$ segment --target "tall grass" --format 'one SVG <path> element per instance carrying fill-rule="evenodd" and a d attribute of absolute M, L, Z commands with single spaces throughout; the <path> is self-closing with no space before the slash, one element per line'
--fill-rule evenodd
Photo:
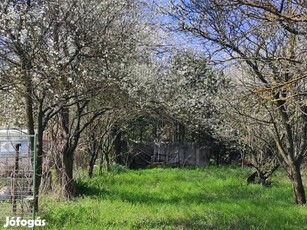
<path fill-rule="evenodd" d="M 96 175 L 91 179 L 82 178 L 77 179 L 77 186 L 80 196 L 70 202 L 56 201 L 51 197 L 43 199 L 41 206 L 41 217 L 46 219 L 48 224 L 44 229 L 72 229 L 76 230 L 117 229 L 307 229 L 307 207 L 300 207 L 293 204 L 290 185 L 281 172 L 272 178 L 272 187 L 262 187 L 258 185 L 246 185 L 245 178 L 250 173 L 250 169 L 234 168 L 221 168 L 209 167 L 202 169 L 164 169 L 160 168 L 136 171 L 126 171 L 120 170 L 115 173 L 106 173 L 100 177 Z"/>

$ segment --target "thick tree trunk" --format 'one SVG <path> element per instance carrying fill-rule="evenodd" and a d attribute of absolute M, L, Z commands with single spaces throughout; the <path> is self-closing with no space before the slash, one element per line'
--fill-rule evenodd
<path fill-rule="evenodd" d="M 67 108 L 63 108 L 57 116 L 57 123 L 55 139 L 56 145 L 56 153 L 57 161 L 56 167 L 57 179 L 57 183 L 60 187 L 59 186 L 59 191 L 64 198 L 70 199 L 74 195 L 73 180 L 73 155 L 75 147 L 75 144 L 71 143 L 69 136 L 69 121 L 69 111 Z"/>
<path fill-rule="evenodd" d="M 62 143 L 64 146 L 59 145 L 57 151 L 59 163 L 56 167 L 56 181 L 58 186 L 60 186 L 58 190 L 62 197 L 68 199 L 72 198 L 74 196 L 73 175 L 73 161 L 74 163 L 73 155 L 73 151 L 68 147 L 69 143 L 64 140 L 62 140 L 63 141 Z"/>
<path fill-rule="evenodd" d="M 73 162 L 74 158 L 73 157 L 75 148 L 77 141 L 78 138 L 76 137 L 71 140 L 70 136 L 73 135 L 71 130 L 69 130 L 70 121 L 69 114 L 69 108 L 65 108 L 60 112 L 59 116 L 60 120 L 60 127 L 62 134 L 61 136 L 63 137 L 62 144 L 63 145 L 59 147 L 62 147 L 60 152 L 62 161 L 61 180 L 61 184 L 62 196 L 67 199 L 71 199 L 74 195 L 73 176 Z"/>
<path fill-rule="evenodd" d="M 302 178 L 300 170 L 300 165 L 296 163 L 294 163 L 290 165 L 290 178 L 292 185 L 294 200 L 296 204 L 302 205 L 306 203 L 306 199 L 305 192 L 302 180 Z"/>
<path fill-rule="evenodd" d="M 34 125 L 34 114 L 33 110 L 34 104 L 33 97 L 33 91 L 31 79 L 28 74 L 28 68 L 29 70 L 31 64 L 27 63 L 22 64 L 24 65 L 23 67 L 25 70 L 26 75 L 24 76 L 25 80 L 26 92 L 25 98 L 26 108 L 26 115 L 28 134 L 34 136 L 35 134 Z M 36 159 L 34 159 L 34 155 L 32 155 L 32 163 L 33 167 L 36 160 L 36 165 L 35 180 L 36 182 L 35 187 L 35 191 L 33 191 L 34 195 L 34 209 L 37 213 L 38 209 L 38 200 L 40 180 L 40 174 L 38 170 L 36 170 L 40 168 L 40 161 L 38 161 L 38 157 L 36 155 Z M 36 144 L 34 140 L 34 137 L 30 137 L 30 150 L 34 152 L 34 145 Z"/>
<path fill-rule="evenodd" d="M 64 168 L 62 172 L 62 195 L 67 199 L 73 198 L 74 194 L 73 175 L 73 151 L 69 150 L 68 150 L 64 152 L 63 153 L 63 164 Z"/>
<path fill-rule="evenodd" d="M 56 176 L 55 181 L 57 185 L 61 185 L 61 178 L 63 166 L 62 165 L 61 153 L 57 148 L 54 152 L 55 166 Z"/>

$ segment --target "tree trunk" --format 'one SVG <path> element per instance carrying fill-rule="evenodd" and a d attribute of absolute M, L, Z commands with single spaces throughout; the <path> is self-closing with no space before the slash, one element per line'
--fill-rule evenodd
<path fill-rule="evenodd" d="M 69 131 L 70 133 L 69 126 L 69 112 L 68 108 L 63 108 L 57 116 L 56 141 L 56 152 L 59 162 L 56 166 L 57 176 L 57 182 L 60 187 L 61 195 L 65 198 L 70 199 L 74 195 L 73 182 L 73 155 L 75 148 L 75 143 L 71 143 L 69 136 Z"/>
<path fill-rule="evenodd" d="M 36 151 L 37 149 L 36 158 L 36 168 L 35 181 L 36 181 L 35 185 L 35 189 L 34 194 L 35 192 L 34 208 L 37 212 L 38 210 L 38 200 L 39 190 L 41 182 L 42 172 L 42 167 L 43 147 L 43 115 L 41 106 L 40 104 L 40 109 L 38 115 L 38 121 L 37 140 L 37 146 Z"/>
<path fill-rule="evenodd" d="M 62 195 L 67 199 L 69 199 L 73 197 L 74 195 L 73 176 L 73 151 L 69 150 L 68 150 L 64 152 L 63 153 L 63 164 L 64 168 L 62 171 Z"/>
<path fill-rule="evenodd" d="M 92 178 L 93 174 L 94 167 L 96 160 L 98 156 L 98 150 L 94 148 L 91 150 L 89 149 L 88 151 L 92 151 L 91 156 L 88 167 L 88 174 L 89 178 Z"/>
<path fill-rule="evenodd" d="M 184 142 L 185 140 L 185 126 L 183 124 L 179 123 L 179 141 Z"/>
<path fill-rule="evenodd" d="M 110 171 L 110 162 L 109 155 L 109 151 L 106 151 L 105 153 L 106 167 L 106 171 Z"/>
<path fill-rule="evenodd" d="M 99 176 L 102 176 L 103 164 L 103 151 L 101 151 L 101 155 L 99 163 Z"/>
<path fill-rule="evenodd" d="M 88 147 L 87 150 L 91 157 L 88 165 L 88 174 L 89 178 L 92 178 L 94 169 L 94 166 L 98 157 L 99 153 L 99 152 L 101 149 L 101 144 L 100 137 L 98 142 L 98 136 L 94 133 L 96 132 L 92 132 L 90 136 L 88 141 L 90 142 Z"/>
<path fill-rule="evenodd" d="M 62 165 L 61 153 L 57 148 L 54 152 L 55 167 L 56 175 L 55 181 L 57 185 L 61 185 L 61 178 L 63 166 Z"/>
<path fill-rule="evenodd" d="M 290 168 L 290 179 L 292 184 L 292 188 L 294 197 L 295 203 L 301 205 L 305 204 L 306 202 L 305 192 L 302 180 L 302 178 L 300 170 L 300 165 L 296 163 L 292 163 L 294 164 L 289 164 Z"/>
<path fill-rule="evenodd" d="M 121 153 L 122 151 L 122 147 L 121 132 L 118 132 L 117 136 L 116 137 L 114 142 L 115 152 L 115 159 L 117 164 L 121 164 L 122 166 L 124 163 L 123 158 Z"/>
<path fill-rule="evenodd" d="M 28 69 L 30 69 L 31 64 L 29 63 L 23 63 L 23 68 L 25 71 L 25 77 L 24 75 L 26 90 L 25 100 L 26 106 L 26 115 L 28 134 L 33 136 L 35 135 L 34 124 L 34 114 L 33 110 L 34 104 L 33 97 L 33 90 L 31 78 L 29 77 L 29 73 Z M 32 156 L 32 164 L 34 167 L 34 161 L 36 161 L 36 165 L 35 180 L 36 182 L 35 187 L 35 191 L 33 191 L 34 195 L 34 209 L 37 213 L 38 209 L 38 200 L 40 180 L 40 174 L 38 170 L 41 166 L 39 159 L 38 161 L 38 157 L 37 155 L 35 160 L 33 154 Z M 34 141 L 34 137 L 30 137 L 30 150 L 34 152 L 34 147 L 35 143 Z"/>
<path fill-rule="evenodd" d="M 265 177 L 263 172 L 261 171 L 263 170 L 257 170 L 257 174 L 259 179 L 259 183 L 261 186 L 265 186 L 266 184 L 266 179 L 268 178 Z"/>

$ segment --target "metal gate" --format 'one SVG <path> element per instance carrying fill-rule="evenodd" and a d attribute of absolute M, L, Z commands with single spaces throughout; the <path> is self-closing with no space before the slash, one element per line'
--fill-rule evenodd
<path fill-rule="evenodd" d="M 33 150 L 30 149 L 30 140 L 32 137 L 36 144 L 36 137 L 27 134 L 21 130 L 8 129 L 6 130 L 0 130 L 0 228 L 2 228 L 6 223 L 8 219 L 21 220 L 26 221 L 35 219 L 34 203 L 35 189 L 35 177 L 36 157 L 35 144 Z"/>

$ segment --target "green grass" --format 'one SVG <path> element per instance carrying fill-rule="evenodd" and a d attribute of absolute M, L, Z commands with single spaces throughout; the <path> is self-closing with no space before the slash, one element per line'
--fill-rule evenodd
<path fill-rule="evenodd" d="M 50 197 L 43 199 L 40 216 L 46 219 L 48 224 L 44 229 L 72 229 L 76 230 L 117 229 L 242 229 L 307 229 L 307 206 L 301 207 L 293 204 L 291 188 L 285 177 L 280 173 L 272 178 L 272 187 L 262 187 L 258 185 L 246 185 L 245 178 L 250 173 L 250 169 L 234 168 L 221 168 L 209 167 L 202 169 L 164 169 L 160 168 L 136 171 L 126 171 L 115 173 L 107 173 L 101 177 L 96 176 L 91 180 L 83 178 L 77 181 L 78 190 L 82 195 L 70 202 L 56 201 Z"/>

